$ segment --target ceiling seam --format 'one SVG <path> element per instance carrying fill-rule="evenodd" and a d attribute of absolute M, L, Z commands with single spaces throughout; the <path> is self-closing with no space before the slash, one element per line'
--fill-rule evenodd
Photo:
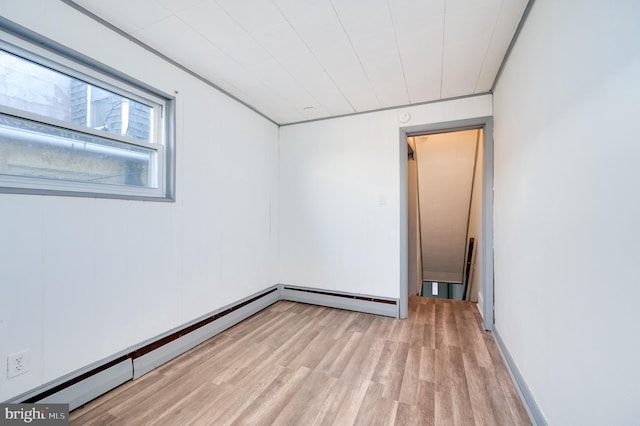
<path fill-rule="evenodd" d="M 502 0 L 500 7 L 500 11 L 496 18 L 491 35 L 489 42 L 487 45 L 483 58 L 477 77 L 474 87 L 474 93 L 477 89 L 486 61 L 487 56 L 493 41 L 496 29 L 498 25 L 498 22 L 504 10 L 504 0 Z"/>
<path fill-rule="evenodd" d="M 373 94 L 377 101 L 378 105 L 382 105 L 374 87 L 368 74 L 360 58 L 346 29 L 339 14 L 336 10 L 332 0 L 328 0 L 341 26 L 344 33 L 348 40 L 352 50 L 359 63 L 362 70 L 366 77 Z"/>
<path fill-rule="evenodd" d="M 409 91 L 408 86 L 406 75 L 398 41 L 395 22 L 393 18 L 393 14 L 391 10 L 391 7 L 388 0 L 386 0 L 387 7 L 392 24 L 394 39 L 397 51 L 403 78 L 404 84 L 405 89 L 408 101 L 411 103 L 411 96 Z"/>

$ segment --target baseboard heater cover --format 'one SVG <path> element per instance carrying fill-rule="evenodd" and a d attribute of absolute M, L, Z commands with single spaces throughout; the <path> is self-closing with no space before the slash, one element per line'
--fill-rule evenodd
<path fill-rule="evenodd" d="M 95 367 L 81 369 L 79 373 L 73 373 L 27 393 L 6 402 L 20 403 L 69 403 L 69 411 L 77 408 L 127 381 L 138 378 L 160 365 L 185 352 L 208 339 L 269 306 L 279 300 L 279 287 L 273 287 L 254 296 L 181 328 L 153 341 L 144 343 L 139 347 L 126 351 L 107 362 L 97 363 Z"/>
<path fill-rule="evenodd" d="M 133 371 L 132 360 L 128 358 L 123 361 L 75 383 L 65 387 L 59 391 L 41 399 L 39 398 L 33 402 L 44 403 L 68 403 L 70 411 L 75 409 L 122 384 L 132 379 Z"/>
<path fill-rule="evenodd" d="M 399 303 L 396 299 L 375 298 L 370 296 L 335 292 L 311 288 L 277 285 L 237 303 L 155 339 L 142 343 L 138 346 L 70 374 L 19 396 L 7 402 L 40 403 L 69 403 L 69 409 L 73 410 L 126 382 L 138 378 L 174 358 L 280 300 L 286 300 L 399 318 Z"/>
<path fill-rule="evenodd" d="M 283 285 L 280 290 L 280 299 L 285 300 L 306 303 L 349 310 L 386 316 L 397 318 L 399 317 L 399 305 L 397 300 L 391 299 L 376 298 L 369 296 L 306 288 Z"/>
<path fill-rule="evenodd" d="M 270 305 L 278 301 L 278 293 L 276 288 L 269 292 L 256 298 L 249 303 L 245 302 L 232 308 L 222 312 L 219 317 L 207 322 L 199 327 L 176 339 L 157 347 L 150 351 L 139 351 L 139 355 L 133 357 L 133 367 L 134 373 L 133 378 L 136 379 L 172 359 L 238 323 L 252 315 L 264 309 Z"/>

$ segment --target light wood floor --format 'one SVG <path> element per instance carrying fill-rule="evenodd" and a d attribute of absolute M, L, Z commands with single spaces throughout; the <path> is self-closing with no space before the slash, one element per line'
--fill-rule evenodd
<path fill-rule="evenodd" d="M 290 302 L 281 301 L 137 380 L 127 383 L 71 413 L 71 424 L 162 425 L 212 424 L 283 425 L 530 425 L 529 421 L 491 335 L 481 330 L 479 313 L 475 304 L 430 298 L 410 297 L 409 319 L 402 320 Z"/>

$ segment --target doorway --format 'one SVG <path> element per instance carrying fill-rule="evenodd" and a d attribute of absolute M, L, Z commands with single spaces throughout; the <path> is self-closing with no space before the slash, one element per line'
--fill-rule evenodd
<path fill-rule="evenodd" d="M 407 265 L 401 270 L 400 285 L 400 317 L 405 318 L 407 314 L 408 296 L 412 292 L 417 290 L 417 273 L 409 273 L 409 208 L 414 209 L 415 205 L 408 195 L 409 185 L 408 175 L 410 168 L 407 158 L 412 150 L 407 143 L 407 138 L 419 136 L 458 132 L 468 130 L 481 130 L 483 138 L 479 154 L 482 159 L 479 172 L 481 177 L 475 184 L 481 193 L 474 206 L 482 218 L 475 225 L 474 233 L 480 234 L 481 238 L 474 237 L 476 249 L 483 254 L 476 264 L 476 270 L 470 274 L 474 277 L 470 284 L 475 283 L 475 288 L 469 288 L 469 292 L 477 294 L 478 304 L 483 317 L 483 327 L 488 330 L 493 330 L 493 150 L 492 117 L 482 117 L 480 118 L 400 128 L 400 157 L 401 209 L 400 215 L 401 223 L 401 265 Z M 461 274 L 467 263 L 469 239 L 465 229 L 465 251 L 460 263 Z M 411 229 L 415 233 L 415 223 L 411 223 Z M 415 262 L 411 262 L 412 267 L 415 268 Z M 409 283 L 410 276 L 413 281 Z"/>
<path fill-rule="evenodd" d="M 480 224 L 482 215 L 480 207 L 482 195 L 482 128 L 461 131 L 412 136 L 407 137 L 409 154 L 408 159 L 408 233 L 409 293 L 423 296 L 477 302 L 477 291 L 480 287 L 474 268 L 475 258 L 481 259 L 482 249 L 476 249 L 474 242 L 482 237 Z"/>

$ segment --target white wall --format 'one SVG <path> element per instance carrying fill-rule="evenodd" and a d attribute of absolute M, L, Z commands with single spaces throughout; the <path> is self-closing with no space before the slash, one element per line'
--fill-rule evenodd
<path fill-rule="evenodd" d="M 609 2 L 536 0 L 495 92 L 495 304 L 496 326 L 549 425 L 636 425 L 640 417 L 639 362 L 640 286 L 638 282 L 638 242 L 640 238 L 639 143 L 637 133 L 640 92 L 640 2 L 633 0 Z"/>
<path fill-rule="evenodd" d="M 420 227 L 418 202 L 418 182 L 417 165 L 415 147 L 415 141 L 413 137 L 408 137 L 408 141 L 413 150 L 413 157 L 408 159 L 407 164 L 407 212 L 408 216 L 407 231 L 408 248 L 407 252 L 408 260 L 408 294 L 413 295 L 421 293 L 422 284 L 422 258 L 419 227 Z"/>
<path fill-rule="evenodd" d="M 479 133 L 475 171 L 473 183 L 467 240 L 467 247 L 469 238 L 475 238 L 474 248 L 474 252 L 472 260 L 474 264 L 470 272 L 471 275 L 467 292 L 469 300 L 476 302 L 482 299 L 483 255 L 483 235 L 482 231 L 483 213 L 482 208 L 483 188 L 484 166 L 484 131 L 480 128 Z M 479 307 L 483 306 L 480 302 Z"/>
<path fill-rule="evenodd" d="M 399 130 L 401 126 L 415 126 L 491 115 L 491 97 L 486 95 L 400 109 L 383 111 L 283 127 L 280 131 L 279 163 L 280 227 L 279 279 L 281 283 L 386 297 L 399 298 L 401 267 L 406 271 L 407 264 L 400 265 L 400 151 Z M 409 111 L 412 119 L 404 125 L 398 121 L 399 111 Z"/>
<path fill-rule="evenodd" d="M 175 203 L 0 194 L 0 290 L 0 359 L 4 365 L 6 354 L 30 349 L 30 372 L 10 380 L 0 373 L 0 402 L 143 341 L 276 283 L 274 269 L 277 247 L 277 127 L 236 102 L 57 1 L 24 0 L 0 3 L 2 16 L 90 56 L 167 93 L 177 93 L 177 199 Z"/>

